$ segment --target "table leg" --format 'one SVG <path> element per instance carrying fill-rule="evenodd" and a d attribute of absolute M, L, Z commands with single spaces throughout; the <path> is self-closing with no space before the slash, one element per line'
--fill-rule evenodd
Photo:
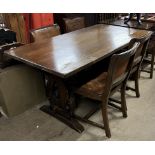
<path fill-rule="evenodd" d="M 66 124 L 80 133 L 84 130 L 84 127 L 75 119 L 73 114 L 74 112 L 75 107 L 73 94 L 71 92 L 65 84 L 63 80 L 59 78 L 55 77 L 49 75 L 49 76 L 45 77 L 47 78 L 47 89 L 46 87 L 47 92 L 47 96 L 50 102 L 50 105 L 45 105 L 40 108 L 43 112 L 47 113 L 50 115 L 55 117 Z"/>

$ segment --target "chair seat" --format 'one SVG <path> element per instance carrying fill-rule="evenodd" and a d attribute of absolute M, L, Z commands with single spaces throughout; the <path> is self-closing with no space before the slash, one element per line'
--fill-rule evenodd
<path fill-rule="evenodd" d="M 105 72 L 101 74 L 96 78 L 90 81 L 79 88 L 76 93 L 84 96 L 87 97 L 98 100 L 101 100 L 101 97 L 104 91 L 106 82 L 107 74 L 107 72 Z"/>

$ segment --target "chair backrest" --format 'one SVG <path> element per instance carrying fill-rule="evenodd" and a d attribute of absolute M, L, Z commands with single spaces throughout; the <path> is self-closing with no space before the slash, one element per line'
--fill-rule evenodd
<path fill-rule="evenodd" d="M 60 27 L 57 25 L 51 25 L 53 26 L 43 27 L 38 29 L 34 29 L 30 31 L 31 38 L 31 42 L 41 41 L 47 38 L 50 38 L 56 36 L 60 34 Z"/>
<path fill-rule="evenodd" d="M 138 65 L 139 65 L 140 68 L 140 65 L 145 55 L 149 42 L 151 35 L 146 35 L 148 36 L 145 36 L 141 38 L 135 38 L 131 40 L 129 44 L 129 48 L 131 48 L 135 42 L 139 42 L 140 44 L 136 52 L 134 60 L 133 66 Z"/>
<path fill-rule="evenodd" d="M 140 44 L 139 42 L 135 42 L 132 48 L 124 52 L 118 54 L 114 54 L 111 58 L 108 70 L 106 86 L 105 87 L 105 92 L 109 93 L 110 92 L 117 87 L 122 83 L 127 81 L 130 74 L 134 59 L 136 51 Z M 104 95 L 108 95 L 109 94 L 103 93 Z"/>
<path fill-rule="evenodd" d="M 63 21 L 64 19 L 65 28 L 65 32 L 69 32 L 77 30 L 85 27 L 85 24 L 84 17 L 76 17 L 74 18 L 64 18 Z"/>

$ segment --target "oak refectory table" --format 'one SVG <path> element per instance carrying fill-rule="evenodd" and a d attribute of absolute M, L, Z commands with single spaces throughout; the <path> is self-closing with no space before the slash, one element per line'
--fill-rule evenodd
<path fill-rule="evenodd" d="M 6 55 L 24 63 L 31 66 L 43 71 L 48 78 L 47 87 L 48 92 L 47 92 L 50 103 L 50 105 L 41 107 L 41 110 L 57 118 L 65 123 L 78 132 L 82 132 L 84 129 L 82 125 L 75 119 L 74 114 L 75 105 L 73 96 L 74 94 L 73 83 L 70 81 L 80 81 L 84 79 L 86 80 L 90 80 L 88 75 L 84 74 L 86 78 L 79 73 L 85 73 L 92 67 L 96 64 L 102 61 L 114 53 L 127 46 L 130 40 L 135 37 L 141 37 L 146 35 L 151 32 L 143 30 L 140 30 L 129 28 L 118 27 L 110 25 L 100 24 L 85 28 L 69 33 L 64 34 L 48 39 L 43 40 L 39 42 L 28 44 L 15 49 L 10 50 L 5 52 Z M 95 73 L 95 69 L 93 72 Z"/>

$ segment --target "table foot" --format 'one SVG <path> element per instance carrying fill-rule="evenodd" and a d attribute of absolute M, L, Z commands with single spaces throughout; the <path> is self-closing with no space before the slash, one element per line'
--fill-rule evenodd
<path fill-rule="evenodd" d="M 53 109 L 52 110 L 50 105 L 49 105 L 45 105 L 41 107 L 40 110 L 50 115 L 55 117 L 56 118 L 70 127 L 80 133 L 82 133 L 84 130 L 84 128 L 76 119 L 67 117 L 57 112 L 56 113 Z"/>

